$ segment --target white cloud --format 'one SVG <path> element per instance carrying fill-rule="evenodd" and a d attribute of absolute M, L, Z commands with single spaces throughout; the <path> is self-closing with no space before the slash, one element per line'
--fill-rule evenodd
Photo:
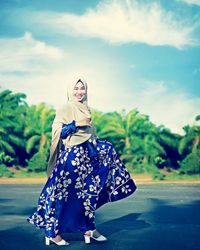
<path fill-rule="evenodd" d="M 122 86 L 117 88 L 112 85 L 108 85 L 106 91 L 98 92 L 101 97 L 99 103 L 96 99 L 94 103 L 100 110 L 107 111 L 119 111 L 124 108 L 128 111 L 134 108 L 138 108 L 139 112 L 150 116 L 150 120 L 157 125 L 163 125 L 168 128 L 173 132 L 183 134 L 182 127 L 188 124 L 193 124 L 195 118 L 199 113 L 200 102 L 200 98 L 195 98 L 188 95 L 187 93 L 180 89 L 176 91 L 172 91 L 169 87 L 165 81 L 154 81 L 144 80 L 139 82 L 134 84 L 134 85 L 130 83 L 128 87 Z M 97 98 L 97 95 L 94 96 Z"/>
<path fill-rule="evenodd" d="M 103 65 L 101 59 L 100 61 L 96 60 L 88 61 L 90 59 L 80 58 L 79 53 L 78 55 L 74 54 L 74 60 L 71 64 L 67 63 L 68 58 L 59 65 L 55 64 L 54 66 L 54 70 L 49 70 L 43 71 L 40 75 L 36 72 L 30 75 L 6 74 L 0 74 L 0 78 L 1 86 L 5 89 L 9 89 L 15 92 L 23 92 L 27 94 L 27 100 L 29 104 L 37 104 L 43 101 L 47 103 L 56 107 L 60 106 L 64 104 L 66 100 L 66 94 L 67 86 L 68 82 L 76 81 L 77 77 L 81 77 L 85 78 L 89 85 L 89 106 L 97 108 L 100 110 L 107 110 L 104 105 L 111 106 L 109 110 L 111 111 L 116 108 L 114 102 L 110 105 L 110 98 L 112 94 L 117 92 L 117 88 L 115 86 L 117 79 L 112 76 L 112 72 L 108 66 L 106 61 Z"/>
<path fill-rule="evenodd" d="M 57 33 L 93 38 L 100 38 L 112 43 L 143 43 L 151 45 L 167 45 L 179 48 L 188 45 L 193 45 L 197 43 L 192 36 L 194 29 L 194 23 L 190 20 L 184 20 L 183 16 L 177 16 L 176 12 L 168 11 L 164 9 L 161 5 L 155 2 L 146 3 L 134 0 L 111 0 L 109 1 L 100 1 L 100 4 L 94 9 L 89 9 L 82 15 L 78 15 L 66 13 L 42 13 L 33 15 L 33 19 L 41 24 L 45 24 L 49 26 L 49 29 L 54 29 Z"/>
<path fill-rule="evenodd" d="M 182 90 L 175 91 L 171 91 L 167 86 L 165 82 L 161 81 L 162 82 L 158 82 L 142 81 L 143 87 L 141 92 L 136 96 L 136 101 L 138 105 L 139 110 L 145 114 L 151 115 L 150 116 L 151 121 L 159 125 L 163 124 L 166 127 L 170 128 L 174 132 L 183 133 L 182 127 L 188 124 L 192 124 L 195 118 L 199 113 L 200 102 L 200 98 L 195 98 L 190 96 Z"/>
<path fill-rule="evenodd" d="M 197 5 L 200 6 L 200 0 L 179 0 L 177 1 L 185 2 L 187 4 Z"/>
<path fill-rule="evenodd" d="M 23 37 L 15 38 L 0 38 L 0 66 L 1 72 L 19 72 L 17 71 L 26 72 L 36 72 L 44 70 L 45 66 L 49 67 L 51 62 L 55 64 L 57 62 L 63 59 L 64 55 L 63 51 L 55 47 L 47 45 L 46 43 L 35 39 L 32 37 L 31 33 L 26 32 Z"/>
<path fill-rule="evenodd" d="M 109 86 L 116 82 L 117 78 L 113 79 L 111 74 L 115 74 L 115 63 L 109 58 L 105 59 L 104 54 L 96 52 L 92 57 L 86 52 L 81 54 L 74 49 L 70 49 L 70 52 L 51 46 L 47 43 L 34 39 L 30 33 L 25 33 L 24 37 L 14 38 L 0 38 L 0 83 L 3 89 L 9 89 L 15 92 L 23 92 L 27 94 L 27 101 L 31 104 L 36 104 L 43 101 L 56 107 L 65 103 L 67 84 L 70 81 L 74 81 L 77 76 L 85 76 L 86 80 L 90 83 L 89 94 L 89 103 L 91 106 L 95 106 L 95 102 L 101 99 L 99 98 L 96 93 L 101 93 Z"/>
<path fill-rule="evenodd" d="M 182 132 L 182 127 L 186 124 L 190 124 L 194 121 L 194 117 L 199 113 L 200 102 L 200 98 L 192 98 L 182 91 L 172 91 L 164 81 L 157 82 L 145 81 L 136 82 L 133 78 L 129 85 L 125 76 L 123 79 L 123 72 L 117 62 L 104 56 L 101 57 L 100 53 L 95 54 L 91 57 L 84 57 L 74 51 L 70 50 L 70 55 L 73 54 L 73 62 L 70 58 L 63 56 L 67 53 L 40 41 L 33 39 L 31 35 L 27 34 L 21 38 L 7 39 L 0 39 L 0 45 L 1 59 L 0 63 L 2 71 L 7 73 L 0 74 L 0 81 L 3 88 L 7 88 L 17 92 L 23 92 L 27 94 L 28 103 L 35 104 L 44 101 L 57 107 L 65 103 L 67 83 L 76 79 L 76 75 L 83 76 L 89 82 L 89 105 L 102 111 L 119 111 L 124 107 L 127 111 L 138 106 L 139 111 L 150 116 L 150 119 L 158 125 L 163 124 L 174 132 Z M 9 74 L 10 71 L 26 71 L 32 73 L 25 75 Z M 38 74 L 41 66 L 46 69 Z M 134 72 L 137 65 L 130 65 Z"/>
<path fill-rule="evenodd" d="M 194 98 L 189 96 L 181 90 L 177 91 L 172 91 L 164 81 L 157 82 L 145 81 L 141 81 L 139 85 L 135 84 L 119 84 L 117 77 L 102 68 L 99 72 L 99 65 L 93 65 L 93 67 L 85 67 L 77 64 L 70 68 L 58 69 L 55 71 L 40 75 L 35 74 L 33 77 L 23 77 L 11 75 L 0 76 L 0 80 L 4 83 L 3 87 L 13 90 L 15 92 L 23 92 L 27 94 L 27 101 L 31 104 L 37 104 L 43 101 L 56 107 L 63 105 L 66 99 L 67 82 L 75 80 L 77 76 L 84 76 L 88 83 L 89 87 L 89 105 L 92 107 L 104 112 L 113 111 L 119 111 L 124 108 L 128 111 L 137 107 L 140 113 L 146 114 L 150 116 L 150 120 L 157 125 L 163 124 L 166 127 L 170 128 L 172 132 L 183 133 L 182 128 L 185 124 L 193 124 L 195 116 L 199 114 L 200 98 Z"/>
<path fill-rule="evenodd" d="M 90 105 L 104 112 L 113 111 L 119 111 L 123 109 L 130 110 L 137 107 L 139 112 L 150 116 L 150 120 L 157 125 L 163 125 L 168 128 L 173 132 L 183 134 L 182 127 L 188 124 L 193 124 L 195 116 L 199 114 L 200 98 L 195 98 L 188 95 L 187 93 L 180 89 L 175 91 L 169 88 L 169 87 L 165 81 L 159 81 L 159 82 L 143 80 L 138 86 L 137 83 L 126 85 L 128 84 L 119 84 L 116 79 L 112 78 L 110 81 L 103 76 L 99 76 L 99 82 L 102 84 L 92 84 L 97 78 L 89 77 L 89 79 L 90 101 Z"/>

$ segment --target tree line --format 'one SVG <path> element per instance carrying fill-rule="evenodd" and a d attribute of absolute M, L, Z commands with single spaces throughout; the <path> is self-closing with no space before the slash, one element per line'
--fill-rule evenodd
<path fill-rule="evenodd" d="M 117 152 L 125 164 L 129 171 L 138 173 L 151 172 L 159 174 L 159 170 L 164 169 L 167 171 L 177 170 L 180 174 L 200 174 L 200 115 L 195 117 L 193 125 L 186 125 L 183 127 L 184 135 L 173 133 L 163 125 L 158 126 L 151 122 L 149 116 L 141 113 L 136 109 L 133 109 L 128 112 L 124 110 L 117 112 L 111 112 L 105 113 L 92 109 L 92 116 L 98 137 L 109 140 L 115 147 Z M 9 90 L 5 90 L 0 93 L 1 106 L 0 117 L 0 177 L 9 172 L 9 167 L 14 166 L 18 166 L 26 168 L 30 171 L 40 172 L 46 170 L 51 140 L 51 128 L 53 120 L 55 116 L 55 108 L 44 103 L 36 105 L 28 105 L 26 101 L 26 95 L 23 93 L 13 93 Z"/>

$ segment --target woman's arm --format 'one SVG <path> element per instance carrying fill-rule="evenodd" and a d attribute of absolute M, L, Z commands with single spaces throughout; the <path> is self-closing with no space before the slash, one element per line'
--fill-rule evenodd
<path fill-rule="evenodd" d="M 72 121 L 72 122 L 68 124 L 64 124 L 62 125 L 62 129 L 60 135 L 60 136 L 62 139 L 66 139 L 67 137 L 68 136 L 75 133 L 76 132 L 78 128 L 77 128 L 75 120 Z"/>
<path fill-rule="evenodd" d="M 66 124 L 62 124 L 62 129 L 60 135 L 60 136 L 62 139 L 66 139 L 67 137 L 68 136 L 72 134 L 76 133 L 79 127 L 87 126 L 91 126 L 91 120 L 89 119 L 84 119 L 84 120 L 77 122 L 74 120 L 70 123 Z"/>

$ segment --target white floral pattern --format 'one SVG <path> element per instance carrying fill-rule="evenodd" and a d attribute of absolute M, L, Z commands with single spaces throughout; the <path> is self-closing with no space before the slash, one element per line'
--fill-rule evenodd
<path fill-rule="evenodd" d="M 93 229 L 95 228 L 95 213 L 96 209 L 106 203 L 118 200 L 126 197 L 133 193 L 136 189 L 136 186 L 129 173 L 120 159 L 111 143 L 105 140 L 97 139 L 97 144 L 98 158 L 95 162 L 91 160 L 86 143 L 75 146 L 69 149 L 63 145 L 58 157 L 56 166 L 51 175 L 48 179 L 39 197 L 37 209 L 27 220 L 39 228 L 44 228 L 47 236 L 54 237 L 59 233 L 74 231 L 83 231 Z M 80 222 L 76 220 L 79 218 Z"/>

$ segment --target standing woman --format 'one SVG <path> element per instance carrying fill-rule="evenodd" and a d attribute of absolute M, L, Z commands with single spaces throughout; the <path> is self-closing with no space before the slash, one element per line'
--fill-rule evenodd
<path fill-rule="evenodd" d="M 96 228 L 95 221 L 95 210 L 106 203 L 116 201 L 131 195 L 136 190 L 136 186 L 129 173 L 120 159 L 111 143 L 106 140 L 97 138 L 92 122 L 90 109 L 87 105 L 87 85 L 84 80 L 80 79 L 70 86 L 68 90 L 67 103 L 57 111 L 52 127 L 52 142 L 50 150 L 50 156 L 47 169 L 48 179 L 40 194 L 36 211 L 27 220 L 38 228 L 43 228 L 45 231 L 45 242 L 47 246 L 52 242 L 58 245 L 68 245 L 69 243 L 61 238 L 60 234 L 68 232 L 84 232 L 85 243 L 90 243 L 91 237 L 97 241 L 105 241 L 108 239 L 99 233 Z"/>

